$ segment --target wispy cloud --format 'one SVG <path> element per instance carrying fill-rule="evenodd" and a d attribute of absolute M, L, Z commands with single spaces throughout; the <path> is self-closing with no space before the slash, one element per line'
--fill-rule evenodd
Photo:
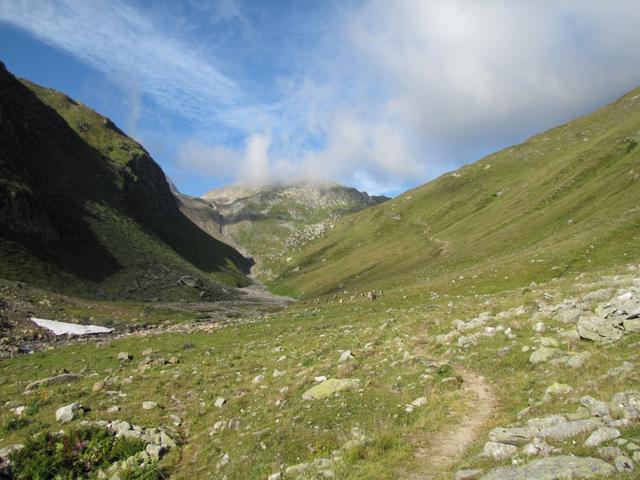
<path fill-rule="evenodd" d="M 148 101 L 188 120 L 189 135 L 170 135 L 177 168 L 218 181 L 270 182 L 312 178 L 329 178 L 386 192 L 416 185 L 451 168 L 592 109 L 640 84 L 640 39 L 640 4 L 635 0 L 543 0 L 534 2 L 450 0 L 376 0 L 345 2 L 293 2 L 277 9 L 272 2 L 243 2 L 239 0 L 169 2 L 145 9 L 121 0 L 0 0 L 0 21 L 8 22 L 71 54 L 120 82 L 129 82 L 143 98 L 143 108 L 149 108 Z"/>
<path fill-rule="evenodd" d="M 121 0 L 95 1 L 73 0 L 2 0 L 0 4 L 0 21 L 8 22 L 29 32 L 49 44 L 71 54 L 112 78 L 115 82 L 131 84 L 146 97 L 159 106 L 194 120 L 201 120 L 208 117 L 223 121 L 223 112 L 240 101 L 242 93 L 236 82 L 215 67 L 215 59 L 204 55 L 200 48 L 176 37 L 171 37 L 147 14 Z"/>

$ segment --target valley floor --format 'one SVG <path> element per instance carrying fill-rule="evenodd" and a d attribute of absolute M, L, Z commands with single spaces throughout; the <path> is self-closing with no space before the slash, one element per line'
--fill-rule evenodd
<path fill-rule="evenodd" d="M 78 429 L 85 422 L 98 422 L 122 436 L 164 435 L 172 441 L 149 440 L 151 453 L 160 453 L 159 470 L 172 478 L 283 479 L 294 478 L 393 479 L 505 479 L 590 478 L 631 478 L 640 471 L 640 393 L 640 379 L 637 374 L 640 325 L 631 316 L 640 306 L 640 272 L 635 264 L 618 270 L 571 277 L 488 295 L 451 295 L 410 288 L 388 290 L 374 302 L 352 292 L 340 292 L 331 297 L 293 303 L 283 308 L 278 299 L 265 306 L 264 291 L 251 294 L 241 308 L 229 305 L 135 304 L 78 300 L 11 285 L 3 285 L 4 311 L 62 320 L 76 319 L 131 331 L 119 336 L 53 343 L 45 336 L 38 339 L 40 351 L 0 361 L 0 448 L 27 442 L 36 432 Z M 103 472 L 95 478 L 157 478 L 135 472 L 134 463 L 154 461 L 137 456 L 129 466 Z M 78 403 L 67 424 L 55 417 L 58 408 Z"/>

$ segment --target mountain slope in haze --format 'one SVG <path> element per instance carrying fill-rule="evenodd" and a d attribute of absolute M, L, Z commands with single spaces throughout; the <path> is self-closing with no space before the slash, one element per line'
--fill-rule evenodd
<path fill-rule="evenodd" d="M 178 195 L 182 211 L 192 220 L 216 238 L 225 239 L 245 253 L 258 259 L 257 274 L 264 279 L 269 280 L 286 267 L 288 258 L 298 249 L 329 231 L 337 219 L 349 213 L 355 212 L 388 200 L 387 196 L 371 196 L 355 189 L 332 183 L 299 183 L 290 185 L 271 185 L 260 187 L 235 185 L 210 191 L 199 198 Z"/>
<path fill-rule="evenodd" d="M 275 283 L 276 290 L 308 296 L 359 287 L 368 288 L 482 292 L 548 280 L 568 274 L 632 261 L 640 252 L 640 89 L 636 89 L 601 110 L 533 137 L 520 145 L 504 149 L 374 208 L 346 217 L 324 238 L 311 244 L 294 258 L 289 268 Z"/>
<path fill-rule="evenodd" d="M 212 238 L 181 214 L 162 171 L 140 144 L 129 138 L 108 119 L 60 93 L 14 77 L 0 64 L 0 193 L 1 252 L 0 277 L 80 294 L 98 294 L 109 297 L 220 298 L 227 290 L 218 281 L 234 285 L 245 285 L 249 261 L 232 248 Z"/>

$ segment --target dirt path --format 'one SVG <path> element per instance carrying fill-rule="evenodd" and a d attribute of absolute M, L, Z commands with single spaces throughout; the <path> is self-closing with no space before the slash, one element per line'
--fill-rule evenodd
<path fill-rule="evenodd" d="M 463 377 L 464 393 L 467 398 L 466 411 L 465 415 L 461 422 L 434 433 L 424 432 L 430 438 L 428 446 L 419 448 L 415 451 L 416 463 L 415 471 L 404 478 L 408 480 L 437 480 L 450 478 L 448 471 L 459 459 L 471 444 L 475 441 L 492 414 L 496 405 L 497 401 L 490 388 L 483 377 L 469 371 L 459 371 L 458 373 Z"/>

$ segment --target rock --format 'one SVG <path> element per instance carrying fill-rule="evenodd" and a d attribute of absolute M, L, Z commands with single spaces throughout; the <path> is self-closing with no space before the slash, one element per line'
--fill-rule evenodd
<path fill-rule="evenodd" d="M 276 472 L 270 475 L 269 474 L 268 480 L 280 480 L 283 478 L 281 472 Z"/>
<path fill-rule="evenodd" d="M 595 478 L 611 476 L 615 473 L 615 469 L 609 464 L 599 459 L 588 457 L 577 457 L 564 455 L 540 459 L 517 467 L 504 467 L 496 468 L 485 475 L 479 480 L 560 480 L 581 479 L 586 480 Z"/>
<path fill-rule="evenodd" d="M 584 419 L 582 420 L 571 420 L 559 423 L 555 425 L 542 428 L 541 427 L 539 436 L 542 438 L 554 440 L 562 440 L 590 432 L 601 426 L 601 421 L 594 419 Z"/>
<path fill-rule="evenodd" d="M 544 347 L 540 347 L 529 356 L 529 362 L 534 364 L 543 363 L 548 361 L 559 355 L 559 350 L 554 348 Z"/>
<path fill-rule="evenodd" d="M 182 424 L 182 420 L 178 415 L 173 414 L 169 415 L 169 417 L 174 426 L 179 426 Z"/>
<path fill-rule="evenodd" d="M 608 446 L 606 447 L 602 447 L 598 448 L 598 455 L 602 458 L 608 461 L 613 461 L 616 457 L 623 456 L 623 452 L 620 448 L 612 446 Z"/>
<path fill-rule="evenodd" d="M 109 413 L 116 413 L 120 411 L 120 407 L 118 406 L 112 406 L 107 409 L 108 414 Z"/>
<path fill-rule="evenodd" d="M 152 355 L 158 351 L 152 348 L 145 348 L 141 353 L 141 355 L 145 357 L 148 356 Z"/>
<path fill-rule="evenodd" d="M 581 309 L 575 308 L 569 309 L 563 309 L 558 311 L 555 317 L 556 320 L 562 323 L 573 324 L 577 322 L 582 312 Z"/>
<path fill-rule="evenodd" d="M 489 457 L 497 460 L 501 460 L 509 458 L 515 456 L 518 450 L 516 446 L 508 444 L 498 443 L 490 441 L 490 442 L 485 443 L 482 455 L 485 457 Z"/>
<path fill-rule="evenodd" d="M 6 461 L 12 453 L 22 450 L 25 446 L 22 444 L 12 444 L 0 449 L 0 459 Z"/>
<path fill-rule="evenodd" d="M 611 415 L 611 410 L 609 404 L 605 402 L 599 401 L 589 396 L 585 396 L 580 399 L 580 403 L 590 411 L 591 415 L 598 417 L 606 417 Z"/>
<path fill-rule="evenodd" d="M 62 374 L 46 378 L 35 381 L 28 384 L 26 388 L 26 393 L 36 389 L 40 387 L 59 384 L 75 382 L 81 379 L 82 375 L 71 373 Z"/>
<path fill-rule="evenodd" d="M 272 374 L 272 377 L 276 378 L 286 376 L 286 371 L 283 371 L 276 369 L 275 368 Z"/>
<path fill-rule="evenodd" d="M 617 471 L 623 473 L 628 473 L 634 470 L 634 465 L 631 459 L 625 456 L 619 456 L 614 459 L 614 465 Z"/>
<path fill-rule="evenodd" d="M 567 359 L 566 364 L 568 367 L 576 369 L 577 368 L 581 368 L 585 363 L 591 356 L 591 352 L 583 352 L 578 354 L 571 356 Z"/>
<path fill-rule="evenodd" d="M 337 392 L 345 390 L 352 390 L 358 388 L 360 384 L 359 379 L 329 379 L 307 390 L 302 396 L 302 400 L 317 400 L 326 398 Z"/>
<path fill-rule="evenodd" d="M 347 350 L 342 353 L 339 358 L 338 363 L 342 364 L 354 358 L 355 358 L 351 351 L 349 350 Z"/>
<path fill-rule="evenodd" d="M 214 403 L 214 406 L 217 408 L 222 408 L 227 402 L 227 400 L 221 397 L 218 397 Z"/>
<path fill-rule="evenodd" d="M 118 352 L 117 358 L 119 361 L 124 362 L 131 361 L 133 358 L 134 357 L 127 352 L 120 352 L 119 354 Z"/>
<path fill-rule="evenodd" d="M 147 444 L 145 450 L 148 455 L 152 458 L 155 459 L 159 459 L 164 450 L 162 446 L 161 445 L 153 444 Z"/>
<path fill-rule="evenodd" d="M 591 292 L 582 297 L 583 302 L 591 302 L 604 301 L 609 299 L 611 295 L 612 291 L 609 289 L 602 289 L 595 291 Z"/>
<path fill-rule="evenodd" d="M 105 390 L 104 389 L 106 385 L 104 381 L 98 381 L 93 384 L 92 389 L 93 392 L 101 392 L 99 391 Z"/>
<path fill-rule="evenodd" d="M 589 447 L 594 447 L 598 446 L 603 443 L 613 440 L 620 437 L 620 431 L 614 428 L 605 427 L 601 427 L 594 431 L 587 439 L 584 444 L 584 446 Z"/>
<path fill-rule="evenodd" d="M 553 453 L 559 453 L 560 449 L 555 448 L 543 441 L 537 438 L 534 438 L 532 443 L 527 444 L 523 447 L 522 452 L 525 456 L 539 456 L 537 455 L 547 456 Z"/>
<path fill-rule="evenodd" d="M 291 476 L 299 474 L 303 474 L 309 467 L 309 463 L 301 463 L 299 464 L 286 467 L 285 471 L 285 475 L 287 476 Z"/>
<path fill-rule="evenodd" d="M 411 404 L 415 407 L 419 407 L 423 406 L 427 404 L 427 398 L 425 397 L 420 397 L 411 402 Z"/>
<path fill-rule="evenodd" d="M 609 320 L 601 317 L 593 316 L 583 316 L 580 317 L 577 326 L 577 330 L 581 338 L 601 343 L 609 343 L 621 340 L 624 336 L 624 332 L 618 328 Z"/>
<path fill-rule="evenodd" d="M 546 417 L 536 418 L 529 419 L 527 422 L 527 426 L 537 428 L 541 428 L 554 426 L 565 422 L 568 420 L 562 415 L 551 415 Z"/>
<path fill-rule="evenodd" d="M 546 388 L 544 396 L 544 401 L 550 401 L 553 397 L 565 395 L 569 394 L 573 391 L 573 387 L 566 384 L 561 384 L 557 382 Z"/>
<path fill-rule="evenodd" d="M 150 410 L 154 409 L 158 406 L 157 402 L 151 401 L 146 401 L 142 403 L 142 408 L 145 410 Z"/>
<path fill-rule="evenodd" d="M 497 443 L 513 445 L 517 446 L 524 445 L 533 439 L 539 432 L 538 428 L 526 427 L 513 427 L 511 428 L 495 428 L 489 432 L 489 438 L 492 442 Z"/>
<path fill-rule="evenodd" d="M 57 409 L 55 414 L 56 420 L 62 423 L 66 423 L 71 421 L 77 417 L 83 411 L 83 407 L 78 403 L 74 403 L 61 407 Z"/>
<path fill-rule="evenodd" d="M 640 318 L 635 318 L 633 319 L 627 319 L 623 321 L 623 326 L 625 333 L 640 333 Z"/>
<path fill-rule="evenodd" d="M 484 471 L 480 469 L 467 469 L 465 470 L 460 470 L 454 475 L 454 480 L 474 480 L 480 476 Z"/>
<path fill-rule="evenodd" d="M 261 383 L 265 380 L 265 376 L 263 375 L 257 375 L 252 381 L 253 384 L 257 384 Z"/>
<path fill-rule="evenodd" d="M 630 320 L 640 318 L 640 308 L 631 312 L 626 318 L 628 320 Z"/>
<path fill-rule="evenodd" d="M 544 323 L 543 322 L 539 322 L 534 325 L 533 329 L 535 333 L 543 333 L 546 331 L 546 327 Z"/>
<path fill-rule="evenodd" d="M 640 392 L 630 391 L 628 392 L 621 392 L 614 394 L 610 403 L 612 417 L 623 418 L 633 420 L 640 418 Z"/>
<path fill-rule="evenodd" d="M 168 360 L 168 363 L 172 365 L 178 364 L 179 363 L 179 359 L 175 356 L 171 356 Z"/>
<path fill-rule="evenodd" d="M 541 346 L 545 347 L 549 347 L 558 348 L 559 344 L 558 340 L 552 337 L 541 337 L 540 342 Z"/>

